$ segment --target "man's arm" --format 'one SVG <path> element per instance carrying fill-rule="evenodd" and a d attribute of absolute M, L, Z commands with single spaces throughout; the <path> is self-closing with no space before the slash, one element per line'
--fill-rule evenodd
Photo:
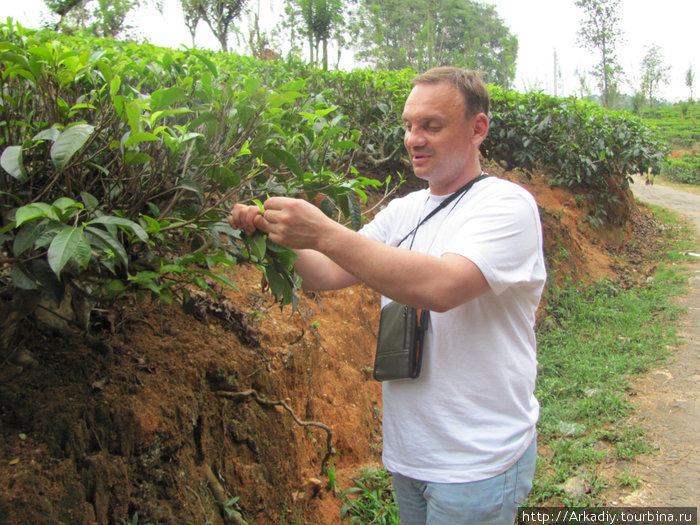
<path fill-rule="evenodd" d="M 357 233 L 330 219 L 313 205 L 303 200 L 274 197 L 265 202 L 265 215 L 255 214 L 250 223 L 256 228 L 268 233 L 270 240 L 295 250 L 301 255 L 297 267 L 302 278 L 308 279 L 308 285 L 329 288 L 339 284 L 361 281 L 380 293 L 396 301 L 440 312 L 453 308 L 489 291 L 489 285 L 478 267 L 467 258 L 454 254 L 446 254 L 439 258 L 385 245 Z"/>
<path fill-rule="evenodd" d="M 298 258 L 295 264 L 295 270 L 302 279 L 303 287 L 310 290 L 334 290 L 357 284 L 359 280 L 339 266 L 329 258 L 321 253 L 310 249 L 295 249 Z M 234 228 L 244 230 L 247 235 L 253 235 L 258 228 L 256 222 L 261 215 L 259 207 L 236 204 L 229 215 L 229 224 Z"/>

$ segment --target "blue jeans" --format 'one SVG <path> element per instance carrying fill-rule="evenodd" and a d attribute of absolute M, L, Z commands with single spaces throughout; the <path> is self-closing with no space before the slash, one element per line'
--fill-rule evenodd
<path fill-rule="evenodd" d="M 394 473 L 393 480 L 402 525 L 513 525 L 519 507 L 532 489 L 537 453 L 536 437 L 520 460 L 504 473 L 485 480 L 465 483 L 435 483 L 416 480 Z"/>

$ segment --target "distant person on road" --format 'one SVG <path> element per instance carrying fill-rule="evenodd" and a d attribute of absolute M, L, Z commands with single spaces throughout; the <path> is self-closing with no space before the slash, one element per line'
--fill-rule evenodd
<path fill-rule="evenodd" d="M 480 76 L 472 71 L 442 66 L 418 76 L 404 106 L 405 145 L 416 176 L 427 181 L 429 187 L 393 200 L 357 233 L 328 218 L 323 212 L 305 200 L 275 197 L 264 202 L 264 215 L 257 206 L 235 205 L 229 219 L 231 226 L 252 234 L 258 229 L 269 234 L 270 240 L 295 250 L 299 256 L 296 267 L 306 289 L 337 289 L 361 282 L 382 294 L 383 305 L 390 300 L 431 310 L 431 321 L 425 337 L 421 377 L 383 382 L 383 462 L 392 474 L 402 525 L 510 525 L 531 488 L 536 460 L 536 425 L 540 407 L 534 395 L 537 364 L 534 319 L 546 277 L 540 220 L 535 199 L 519 185 L 493 176 L 482 177 L 479 148 L 489 129 L 489 95 Z M 473 186 L 415 230 L 415 226 L 442 201 L 479 176 Z M 413 238 L 396 246 L 411 231 Z"/>

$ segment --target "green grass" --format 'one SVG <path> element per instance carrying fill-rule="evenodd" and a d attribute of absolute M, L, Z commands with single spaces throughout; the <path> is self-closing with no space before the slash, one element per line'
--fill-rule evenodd
<path fill-rule="evenodd" d="M 551 293 L 549 306 L 554 322 L 547 323 L 548 331 L 538 333 L 540 373 L 537 386 L 537 396 L 541 404 L 539 429 L 540 456 L 534 487 L 530 497 L 530 504 L 594 505 L 600 502 L 606 482 L 597 475 L 598 466 L 609 460 L 624 459 L 653 450 L 640 428 L 628 426 L 627 420 L 634 409 L 628 395 L 633 378 L 663 361 L 669 353 L 669 347 L 676 343 L 674 324 L 683 310 L 670 302 L 670 298 L 682 294 L 687 287 L 687 276 L 677 268 L 660 271 L 645 287 L 622 291 L 611 281 L 603 281 L 582 290 L 571 288 L 556 290 Z M 586 494 L 573 496 L 562 487 L 572 477 L 582 477 L 589 489 Z"/>
<path fill-rule="evenodd" d="M 534 486 L 526 505 L 599 505 L 605 502 L 605 490 L 613 484 L 622 489 L 634 488 L 640 481 L 624 471 L 611 480 L 600 476 L 601 467 L 610 461 L 625 460 L 654 451 L 654 444 L 646 437 L 643 429 L 628 423 L 634 408 L 629 392 L 634 377 L 663 362 L 678 341 L 674 327 L 683 310 L 671 300 L 687 291 L 688 277 L 682 252 L 692 247 L 691 231 L 687 225 L 677 223 L 672 213 L 653 207 L 658 221 L 664 223 L 664 244 L 653 257 L 659 260 L 654 278 L 633 289 L 626 289 L 611 281 L 605 280 L 586 287 L 548 288 L 547 295 L 549 318 L 537 329 L 539 370 L 537 395 L 542 407 L 538 426 L 540 450 Z M 389 523 L 397 513 L 391 492 L 390 477 L 383 469 L 362 471 L 354 487 L 343 494 L 345 518 L 351 518 L 353 523 Z M 581 478 L 586 489 L 584 494 L 573 496 L 564 490 L 565 483 L 572 478 Z"/>
<path fill-rule="evenodd" d="M 344 503 L 341 509 L 341 519 L 347 519 L 353 525 L 375 524 L 380 525 L 399 525 L 399 518 L 398 509 L 392 487 L 391 476 L 385 469 L 371 467 L 360 470 L 358 477 L 354 479 L 356 485 L 341 493 L 341 498 Z"/>

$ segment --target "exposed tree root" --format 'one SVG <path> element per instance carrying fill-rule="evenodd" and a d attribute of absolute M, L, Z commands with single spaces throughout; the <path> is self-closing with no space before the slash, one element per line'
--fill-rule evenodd
<path fill-rule="evenodd" d="M 321 474 L 324 473 L 326 464 L 330 457 L 335 454 L 335 450 L 333 446 L 332 435 L 331 429 L 326 425 L 322 423 L 314 421 L 304 421 L 299 419 L 295 413 L 286 402 L 279 400 L 275 401 L 266 399 L 264 395 L 259 393 L 253 389 L 240 392 L 218 391 L 214 393 L 218 397 L 222 397 L 238 401 L 242 401 L 251 397 L 260 405 L 264 407 L 269 407 L 280 406 L 288 412 L 296 423 L 301 426 L 311 426 L 323 429 L 327 435 L 327 448 L 326 453 L 321 463 Z"/>

